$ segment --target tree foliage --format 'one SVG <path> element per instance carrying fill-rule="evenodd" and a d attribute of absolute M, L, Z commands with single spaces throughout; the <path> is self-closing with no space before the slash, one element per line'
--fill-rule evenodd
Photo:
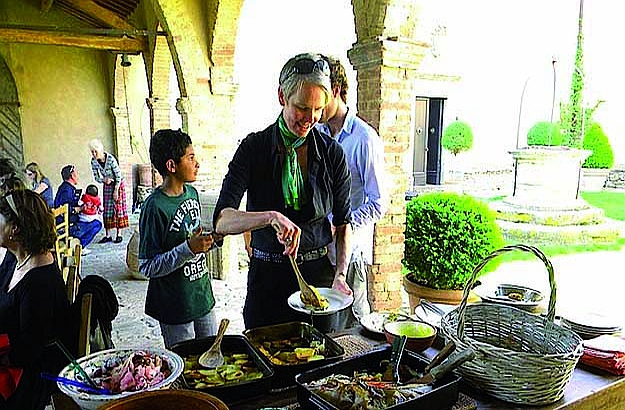
<path fill-rule="evenodd" d="M 452 122 L 444 129 L 441 143 L 444 148 L 456 155 L 461 152 L 471 149 L 473 145 L 473 134 L 470 126 L 465 122 L 459 120 Z"/>

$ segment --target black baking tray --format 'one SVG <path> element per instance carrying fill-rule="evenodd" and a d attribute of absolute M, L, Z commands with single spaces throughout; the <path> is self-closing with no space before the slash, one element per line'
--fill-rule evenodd
<path fill-rule="evenodd" d="M 268 392 L 271 387 L 271 381 L 274 375 L 274 372 L 262 355 L 254 348 L 244 336 L 240 335 L 224 335 L 221 345 L 222 354 L 246 353 L 254 363 L 259 370 L 263 373 L 263 377 L 259 379 L 239 383 L 201 389 L 191 389 L 211 394 L 220 399 L 227 404 L 239 402 L 253 397 L 260 396 Z M 191 355 L 197 355 L 203 353 L 211 347 L 215 339 L 215 335 L 206 338 L 189 340 L 181 342 L 172 346 L 171 350 L 180 355 L 183 359 Z M 182 376 L 184 387 L 190 389 Z"/>
<path fill-rule="evenodd" d="M 305 363 L 289 365 L 279 365 L 272 362 L 260 352 L 261 355 L 267 360 L 274 371 L 274 376 L 272 382 L 272 389 L 279 389 L 296 385 L 295 376 L 299 373 L 331 363 L 335 362 L 343 358 L 345 352 L 342 346 L 328 336 L 309 324 L 301 322 L 289 322 L 285 323 L 249 329 L 242 332 L 256 349 L 264 343 L 262 342 L 283 340 L 293 338 L 299 338 L 304 339 L 306 343 L 316 341 L 325 343 L 325 348 L 324 359 Z"/>
<path fill-rule="evenodd" d="M 376 371 L 380 369 L 380 361 L 390 359 L 392 347 L 387 346 L 364 354 L 304 372 L 296 376 L 298 402 L 303 409 L 318 410 L 339 410 L 339 408 L 324 399 L 309 389 L 306 384 L 334 374 L 353 375 L 354 371 Z M 432 390 L 416 398 L 388 408 L 393 409 L 417 409 L 438 410 L 451 409 L 458 399 L 460 376 L 454 372 L 450 372 L 442 378 L 434 383 Z M 416 353 L 405 350 L 402 356 L 401 363 L 406 365 L 419 372 L 423 372 L 429 361 L 424 357 Z"/>

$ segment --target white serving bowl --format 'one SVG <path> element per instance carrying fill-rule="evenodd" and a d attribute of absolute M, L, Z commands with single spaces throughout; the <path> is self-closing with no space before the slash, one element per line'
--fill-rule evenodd
<path fill-rule="evenodd" d="M 184 369 L 184 361 L 179 355 L 171 351 L 162 349 L 111 349 L 94 353 L 77 360 L 80 365 L 90 377 L 104 362 L 118 357 L 122 362 L 134 353 L 139 351 L 147 353 L 151 355 L 157 355 L 167 362 L 171 370 L 171 374 L 160 382 L 154 385 L 141 390 L 116 394 L 106 394 L 88 393 L 80 390 L 80 388 L 59 382 L 57 384 L 61 392 L 73 399 L 82 409 L 95 410 L 107 403 L 111 401 L 144 391 L 163 389 L 169 387 L 182 373 Z M 58 376 L 75 380 L 78 373 L 71 364 L 63 369 Z"/>

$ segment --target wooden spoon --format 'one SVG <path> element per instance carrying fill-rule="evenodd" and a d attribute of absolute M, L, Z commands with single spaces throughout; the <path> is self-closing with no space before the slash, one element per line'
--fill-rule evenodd
<path fill-rule="evenodd" d="M 311 306 L 323 308 L 327 301 L 316 292 L 313 289 L 304 279 L 294 258 L 292 255 L 288 255 L 291 264 L 296 275 L 300 290 L 300 297 L 303 303 L 307 306 Z"/>
<path fill-rule="evenodd" d="M 208 368 L 215 368 L 222 365 L 224 362 L 224 358 L 220 347 L 223 336 L 229 324 L 229 319 L 225 318 L 221 320 L 217 335 L 212 346 L 206 351 L 198 358 L 198 363 L 202 366 Z"/>

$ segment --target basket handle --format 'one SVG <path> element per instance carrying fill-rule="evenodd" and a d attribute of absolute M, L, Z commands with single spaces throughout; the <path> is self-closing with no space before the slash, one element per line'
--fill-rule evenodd
<path fill-rule="evenodd" d="M 458 309 L 458 323 L 457 334 L 461 340 L 464 336 L 464 328 L 465 312 L 469 295 L 475 283 L 478 274 L 483 267 L 492 259 L 507 252 L 517 250 L 531 253 L 541 260 L 545 266 L 548 272 L 550 288 L 550 293 L 548 309 L 546 318 L 549 322 L 553 322 L 555 317 L 556 291 L 556 287 L 553 267 L 550 261 L 541 250 L 531 245 L 519 244 L 514 244 L 503 247 L 494 251 L 483 259 L 473 270 L 471 277 L 465 285 L 463 297 Z"/>

